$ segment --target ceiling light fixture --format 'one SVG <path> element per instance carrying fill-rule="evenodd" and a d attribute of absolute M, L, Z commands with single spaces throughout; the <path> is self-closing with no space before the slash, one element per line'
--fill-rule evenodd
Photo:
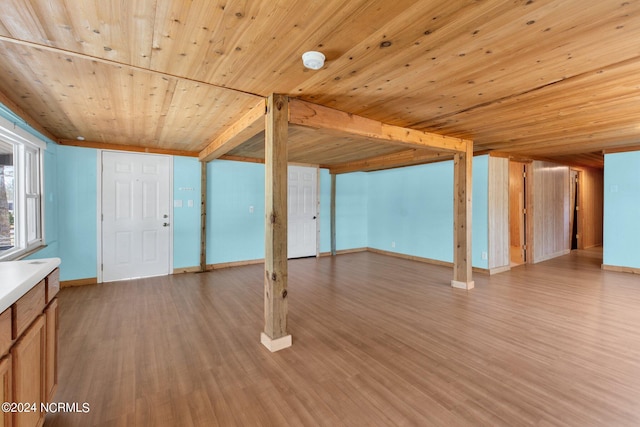
<path fill-rule="evenodd" d="M 306 51 L 302 56 L 303 64 L 306 68 L 314 70 L 320 70 L 324 65 L 325 55 L 320 52 L 316 51 Z"/>
<path fill-rule="evenodd" d="M 84 141 L 86 139 L 82 136 L 77 136 L 77 137 L 76 139 L 80 141 Z"/>

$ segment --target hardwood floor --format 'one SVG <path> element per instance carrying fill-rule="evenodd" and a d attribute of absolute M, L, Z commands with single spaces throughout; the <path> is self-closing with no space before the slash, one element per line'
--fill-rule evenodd
<path fill-rule="evenodd" d="M 600 252 L 582 251 L 536 265 L 525 265 L 495 276 L 475 274 L 476 288 L 469 292 L 450 288 L 451 269 L 370 253 L 291 261 L 289 275 L 289 330 L 293 337 L 293 347 L 271 355 L 258 341 L 263 324 L 262 264 L 208 272 L 64 289 L 60 294 L 60 348 L 59 387 L 54 401 L 90 403 L 90 412 L 48 414 L 46 426 L 168 426 L 299 425 L 550 426 L 638 426 L 640 421 L 640 276 L 600 270 Z"/>

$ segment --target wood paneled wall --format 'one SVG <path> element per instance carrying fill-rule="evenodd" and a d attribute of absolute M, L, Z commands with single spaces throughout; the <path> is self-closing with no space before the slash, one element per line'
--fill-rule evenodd
<path fill-rule="evenodd" d="M 534 161 L 532 165 L 532 199 L 531 214 L 528 218 L 533 218 L 533 264 L 570 252 L 570 237 L 569 222 L 570 206 L 569 202 L 570 192 L 570 167 L 559 165 L 550 162 Z"/>
<path fill-rule="evenodd" d="M 508 267 L 510 263 L 509 254 L 509 159 L 501 157 L 489 157 L 488 173 L 489 177 L 488 188 L 488 214 L 489 222 L 488 226 L 489 250 L 489 271 L 502 267 Z"/>
<path fill-rule="evenodd" d="M 579 249 L 586 249 L 603 244 L 603 195 L 604 185 L 603 171 L 598 169 L 584 168 L 580 168 L 580 181 L 578 186 L 580 194 L 579 199 L 580 203 L 579 208 L 579 229 L 581 226 L 581 233 L 578 242 Z"/>

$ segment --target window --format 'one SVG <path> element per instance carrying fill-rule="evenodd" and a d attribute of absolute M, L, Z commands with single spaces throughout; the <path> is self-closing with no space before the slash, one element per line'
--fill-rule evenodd
<path fill-rule="evenodd" d="M 0 260 L 13 259 L 43 243 L 41 189 L 41 150 L 45 147 L 43 142 L 27 132 L 0 117 Z"/>

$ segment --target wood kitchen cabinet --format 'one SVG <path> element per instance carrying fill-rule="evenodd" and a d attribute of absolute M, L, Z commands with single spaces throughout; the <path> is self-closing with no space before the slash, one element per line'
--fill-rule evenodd
<path fill-rule="evenodd" d="M 7 355 L 0 360 L 0 399 L 1 403 L 13 401 L 12 396 L 12 372 L 11 355 Z M 8 427 L 12 425 L 12 413 L 3 411 L 0 415 L 0 427 Z"/>
<path fill-rule="evenodd" d="M 40 402 L 46 402 L 45 389 L 45 366 L 46 344 L 45 316 L 40 314 L 14 345 L 11 350 L 13 369 L 13 390 L 12 402 L 20 404 L 25 403 L 36 404 L 35 411 L 13 412 L 13 427 L 28 427 L 41 426 L 44 422 L 44 413 L 40 412 Z"/>
<path fill-rule="evenodd" d="M 57 386 L 58 336 L 58 301 L 56 297 L 60 287 L 59 282 L 58 262 L 54 267 L 43 272 L 10 301 L 4 301 L 0 315 L 0 403 L 8 402 L 10 411 L 0 413 L 0 427 L 42 427 L 46 413 L 42 411 L 41 403 L 51 403 Z M 10 286 L 1 291 L 11 295 L 12 290 Z"/>
<path fill-rule="evenodd" d="M 51 402 L 54 394 L 57 388 L 58 380 L 58 374 L 57 370 L 58 360 L 58 302 L 56 298 L 45 308 L 46 332 L 45 370 L 45 396 L 47 402 Z"/>

